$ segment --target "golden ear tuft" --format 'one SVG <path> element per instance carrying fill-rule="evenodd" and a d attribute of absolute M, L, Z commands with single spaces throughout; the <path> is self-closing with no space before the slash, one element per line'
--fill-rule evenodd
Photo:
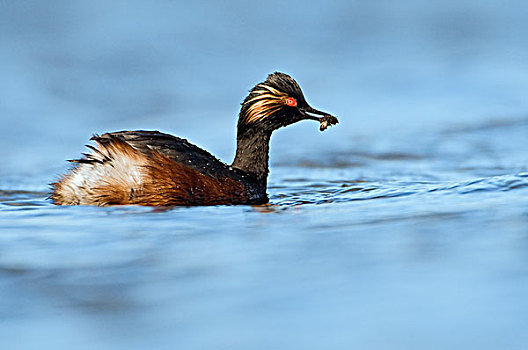
<path fill-rule="evenodd" d="M 244 103 L 244 104 L 249 106 L 246 112 L 246 124 L 260 120 L 269 116 L 276 112 L 283 107 L 288 96 L 284 93 L 274 88 L 264 84 L 259 84 L 256 89 L 251 92 L 256 95 L 252 98 Z"/>

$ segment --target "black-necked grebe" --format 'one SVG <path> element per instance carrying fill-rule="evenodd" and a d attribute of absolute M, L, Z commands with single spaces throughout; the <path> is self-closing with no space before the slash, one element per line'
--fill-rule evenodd
<path fill-rule="evenodd" d="M 245 99 L 240 110 L 237 129 L 237 148 L 234 161 L 230 166 L 222 162 L 206 151 L 183 139 L 156 131 L 120 131 L 92 137 L 98 146 L 88 146 L 92 152 L 77 160 L 73 160 L 77 165 L 57 182 L 51 185 L 53 192 L 50 197 L 56 205 L 124 205 L 129 204 L 154 206 L 244 204 L 263 204 L 269 202 L 266 191 L 268 171 L 269 143 L 273 130 L 307 119 L 319 121 L 321 131 L 338 122 L 337 118 L 326 113 L 316 110 L 308 105 L 297 82 L 287 74 L 277 72 L 269 75 L 265 81 L 256 85 Z"/>

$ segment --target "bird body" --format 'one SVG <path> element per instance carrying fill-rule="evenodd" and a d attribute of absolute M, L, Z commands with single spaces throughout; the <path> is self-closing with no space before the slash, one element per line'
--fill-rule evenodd
<path fill-rule="evenodd" d="M 269 143 L 272 131 L 303 119 L 315 119 L 321 123 L 321 128 L 338 123 L 337 118 L 311 108 L 305 101 L 299 86 L 291 77 L 282 73 L 274 73 L 264 82 L 255 86 L 243 103 L 239 116 L 237 138 L 237 151 L 232 165 L 225 164 L 206 151 L 181 138 L 155 131 L 120 131 L 92 137 L 97 146 L 87 146 L 92 152 L 73 162 L 77 165 L 52 186 L 51 200 L 58 205 L 140 205 L 159 206 L 243 204 L 261 204 L 269 202 L 266 192 L 269 157 Z M 319 114 L 324 116 L 317 118 L 310 114 Z"/>
<path fill-rule="evenodd" d="M 254 188 L 249 175 L 222 162 L 206 151 L 180 138 L 155 131 L 123 131 L 91 137 L 98 145 L 91 148 L 93 152 L 82 159 L 74 160 L 79 165 L 57 183 L 53 184 L 53 201 L 58 204 L 69 205 L 98 205 L 137 204 L 157 206 L 192 205 L 247 204 L 258 204 L 267 202 L 267 198 Z"/>

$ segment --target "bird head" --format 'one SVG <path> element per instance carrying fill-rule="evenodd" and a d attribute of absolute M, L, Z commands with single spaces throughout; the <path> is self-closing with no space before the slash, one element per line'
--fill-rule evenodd
<path fill-rule="evenodd" d="M 315 120 L 320 122 L 320 130 L 324 131 L 327 127 L 338 123 L 337 118 L 327 113 L 315 109 L 308 104 L 299 85 L 293 78 L 286 74 L 278 72 L 269 75 L 265 81 L 252 88 L 242 104 L 238 124 L 239 131 L 256 128 L 271 132 L 277 129 L 297 122 L 303 120 Z"/>

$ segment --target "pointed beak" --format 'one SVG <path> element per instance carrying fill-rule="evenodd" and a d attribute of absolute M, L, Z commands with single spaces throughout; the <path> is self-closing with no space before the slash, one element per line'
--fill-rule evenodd
<path fill-rule="evenodd" d="M 320 122 L 320 131 L 325 131 L 328 127 L 339 123 L 338 119 L 334 116 L 333 116 L 328 113 L 320 111 L 309 106 L 306 108 L 300 109 L 301 113 L 303 114 L 305 119 L 315 120 Z"/>

